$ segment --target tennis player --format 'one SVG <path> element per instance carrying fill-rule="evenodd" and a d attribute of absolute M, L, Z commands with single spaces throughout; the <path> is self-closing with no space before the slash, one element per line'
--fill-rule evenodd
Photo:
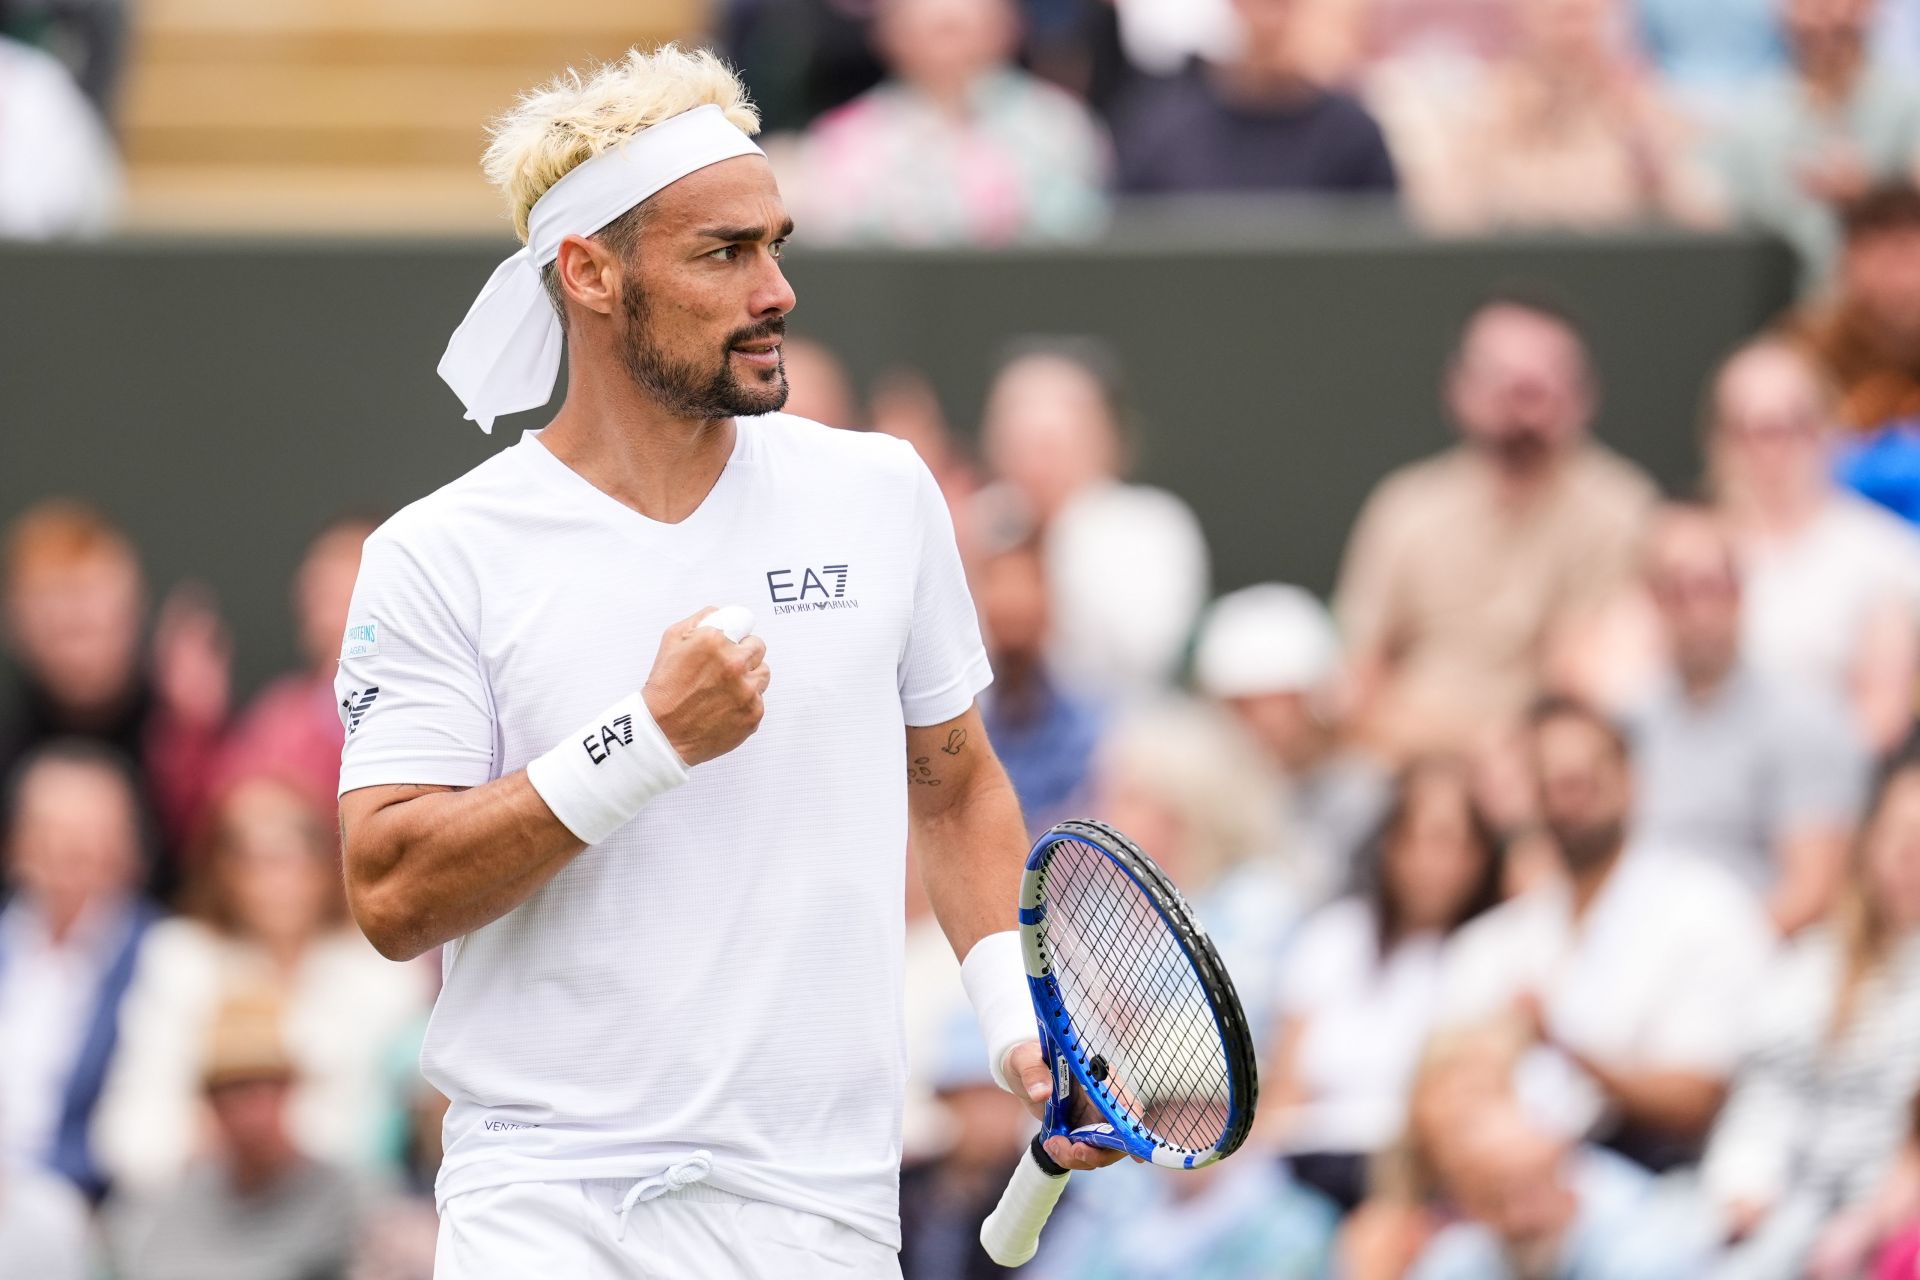
<path fill-rule="evenodd" d="M 979 1017 L 996 1079 L 1034 1105 L 1049 1096 L 1011 918 L 1025 841 L 1015 796 L 989 745 L 973 700 L 990 678 L 947 512 L 928 471 L 905 443 L 783 416 L 782 332 L 795 299 L 778 262 L 791 227 L 741 85 L 720 61 L 669 47 L 534 91 L 497 125 L 485 162 L 527 246 L 499 267 L 452 338 L 439 370 L 479 424 L 547 403 L 565 346 L 568 394 L 550 424 L 392 518 L 366 542 L 336 687 L 347 726 L 340 803 L 348 889 L 356 920 L 384 955 L 406 959 L 441 945 L 444 981 L 422 1055 L 424 1073 L 448 1098 L 437 1278 L 897 1277 L 904 859 L 909 833 Z M 1112 1152 L 1056 1138 L 1049 1153 L 1070 1169 L 1110 1163 Z"/>

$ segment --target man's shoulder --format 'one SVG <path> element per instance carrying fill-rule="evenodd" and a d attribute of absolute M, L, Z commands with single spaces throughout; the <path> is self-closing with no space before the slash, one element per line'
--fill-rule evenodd
<path fill-rule="evenodd" d="M 1474 468 L 1474 460 L 1464 447 L 1455 446 L 1395 467 L 1376 483 L 1367 500 L 1368 510 L 1377 514 L 1396 517 L 1413 517 L 1439 506 L 1462 500 L 1471 492 L 1477 493 L 1482 486 Z"/>
<path fill-rule="evenodd" d="M 773 413 L 755 419 L 755 451 L 760 461 L 777 468 L 821 468 L 845 478 L 869 480 L 906 478 L 924 467 L 910 443 L 882 432 L 841 428 L 786 413 Z"/>
<path fill-rule="evenodd" d="M 1596 440 L 1582 446 L 1574 459 L 1576 484 L 1573 490 L 1591 506 L 1624 511 L 1636 517 L 1658 501 L 1659 489 L 1643 468 Z"/>
<path fill-rule="evenodd" d="M 1640 937 L 1680 942 L 1702 932 L 1723 934 L 1732 929 L 1756 938 L 1764 936 L 1767 926 L 1762 906 L 1751 890 L 1734 873 L 1718 863 L 1681 849 L 1661 849 L 1637 846 L 1629 849 L 1614 873 L 1614 884 Z"/>
<path fill-rule="evenodd" d="M 504 449 L 437 489 L 403 506 L 373 531 L 368 544 L 387 543 L 415 549 L 457 538 L 463 523 L 475 515 L 506 502 L 523 505 L 529 497 L 527 462 L 522 445 Z"/>

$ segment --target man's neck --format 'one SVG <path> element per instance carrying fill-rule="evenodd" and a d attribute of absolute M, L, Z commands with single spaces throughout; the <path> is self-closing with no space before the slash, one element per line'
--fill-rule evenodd
<path fill-rule="evenodd" d="M 1499 460 L 1481 451 L 1474 451 L 1473 455 L 1486 470 L 1492 481 L 1497 501 L 1504 508 L 1517 509 L 1529 507 L 1555 483 L 1571 451 L 1557 451 L 1529 464 L 1516 466 Z"/>
<path fill-rule="evenodd" d="M 1570 877 L 1574 921 L 1579 922 L 1584 921 L 1620 860 L 1624 845 L 1604 859 L 1573 872 Z"/>
<path fill-rule="evenodd" d="M 1810 100 L 1821 110 L 1835 110 L 1845 104 L 1851 97 L 1865 65 L 1864 55 L 1858 50 L 1835 49 L 1821 52 L 1807 58 L 1802 69 L 1803 84 Z"/>
<path fill-rule="evenodd" d="M 1700 664 L 1690 668 L 1683 668 L 1678 672 L 1680 687 L 1685 698 L 1696 705 L 1707 703 L 1719 694 L 1733 674 L 1736 664 L 1734 660 L 1730 659 L 1724 662 L 1712 664 Z"/>
<path fill-rule="evenodd" d="M 567 399 L 541 436 L 541 443 L 557 458 L 597 488 L 648 518 L 666 524 L 680 523 L 698 508 L 719 478 L 733 450 L 738 428 L 732 418 L 705 419 L 681 417 L 663 408 L 622 371 L 596 377 L 584 370 L 570 377 Z"/>

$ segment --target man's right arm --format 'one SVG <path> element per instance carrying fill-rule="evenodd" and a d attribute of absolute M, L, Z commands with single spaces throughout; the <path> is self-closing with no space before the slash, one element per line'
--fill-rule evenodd
<path fill-rule="evenodd" d="M 473 789 L 415 785 L 373 786 L 341 796 L 340 821 L 348 900 L 356 921 L 377 950 L 391 960 L 407 960 L 493 921 L 525 901 L 587 846 L 555 817 L 523 770 Z"/>
<path fill-rule="evenodd" d="M 555 812 L 580 812 L 579 789 L 599 782 L 589 769 L 587 782 L 568 781 L 563 770 L 546 772 L 546 797 L 525 769 L 472 788 L 408 784 L 363 786 L 341 796 L 340 813 L 347 896 L 354 917 L 376 949 L 389 959 L 406 960 L 500 918 L 538 891 L 589 844 Z M 701 624 L 709 608 L 668 628 L 640 697 L 677 761 L 691 767 L 734 749 L 756 729 L 763 714 L 762 697 L 769 681 L 764 642 L 752 635 L 737 644 Z M 641 801 L 634 801 L 614 821 L 632 817 Z M 570 804 L 551 786 L 565 782 Z M 569 738 L 557 750 L 580 750 Z"/>

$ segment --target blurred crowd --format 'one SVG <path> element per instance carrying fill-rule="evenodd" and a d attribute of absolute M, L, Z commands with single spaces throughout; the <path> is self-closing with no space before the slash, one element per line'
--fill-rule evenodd
<path fill-rule="evenodd" d="M 1671 495 L 1592 434 L 1604 382 L 1578 315 L 1545 292 L 1492 294 L 1463 318 L 1441 388 L 1453 446 L 1383 478 L 1356 517 L 1331 599 L 1276 581 L 1217 595 L 1196 502 L 1132 478 L 1140 421 L 1112 354 L 1081 336 L 1011 346 L 966 431 L 910 369 L 859 385 L 829 348 L 796 335 L 786 345 L 793 413 L 912 440 L 951 505 L 996 676 L 983 710 L 1033 828 L 1092 813 L 1132 834 L 1188 893 L 1221 949 L 1259 1035 L 1263 1089 L 1254 1139 L 1232 1161 L 1186 1176 L 1122 1166 L 1076 1180 L 1031 1270 L 1055 1279 L 1911 1280 L 1920 1275 L 1920 198 L 1920 0 L 735 0 L 718 8 L 715 40 L 745 71 L 806 242 L 993 245 L 1097 236 L 1119 195 L 1272 192 L 1390 198 L 1433 231 L 1753 224 L 1789 239 L 1804 263 L 1807 300 L 1701 377 L 1703 475 Z M 1 543 L 0 1280 L 428 1280 L 441 1108 L 414 1065 L 438 966 L 380 959 L 345 914 L 333 822 L 343 715 L 330 686 L 368 516 L 341 515 L 287 568 L 300 663 L 243 701 L 218 605 L 192 583 L 160 589 L 109 512 L 55 497 L 13 517 Z M 1033 1123 L 989 1078 L 950 950 L 922 899 L 911 896 L 902 1210 L 908 1280 L 997 1276 L 974 1240 Z M 0 236 L 66 235 L 112 225 L 111 94 L 126 22 L 112 0 L 0 0 Z"/>
<path fill-rule="evenodd" d="M 1702 474 L 1692 492 L 1670 496 L 1591 433 L 1604 383 L 1578 316 L 1546 292 L 1491 293 L 1464 317 L 1440 385 L 1455 444 L 1383 478 L 1356 516 L 1332 601 L 1275 581 L 1214 597 L 1204 530 L 1185 498 L 1129 477 L 1140 422 L 1111 354 L 1088 337 L 1023 340 L 1005 352 L 975 431 L 953 432 L 925 380 L 903 369 L 861 386 L 822 343 L 789 339 L 790 412 L 913 441 L 949 500 L 995 674 L 983 712 L 1035 832 L 1070 814 L 1103 816 L 1149 849 L 1193 901 L 1226 959 L 1259 1037 L 1263 1086 L 1253 1140 L 1229 1162 L 1189 1175 L 1125 1166 L 1076 1179 L 1032 1269 L 1042 1278 L 1415 1280 L 1913 1279 L 1920 1249 L 1920 539 L 1893 455 L 1917 408 L 1883 373 L 1862 381 L 1827 302 L 1806 304 L 1702 374 Z M 213 601 L 189 583 L 156 598 L 127 535 L 83 501 L 53 497 L 11 520 L 0 559 L 10 690 L 0 717 L 7 895 L 0 910 L 0 1278 L 427 1280 L 441 1106 L 413 1067 L 436 967 L 380 959 L 346 917 L 331 822 L 343 718 L 329 685 L 368 518 L 344 516 L 318 531 L 289 579 L 301 664 L 237 706 L 229 675 L 234 648 Z M 1033 1123 L 990 1079 L 947 943 L 917 890 L 910 896 L 907 1025 L 913 1087 L 903 1138 L 904 1269 L 910 1280 L 998 1275 L 974 1241 Z M 1920 192 L 1888 186 L 1848 209 L 1846 259 L 1883 235 L 1920 241 Z M 1865 306 L 1856 338 L 1890 320 Z"/>
<path fill-rule="evenodd" d="M 739 66 L 767 122 L 767 140 L 807 243 L 922 245 L 1073 241 L 1101 234 L 1117 197 L 1226 192 L 1376 199 L 1437 234 L 1546 229 L 1605 230 L 1652 224 L 1758 227 L 1787 238 L 1800 254 L 1809 291 L 1833 269 L 1841 208 L 1878 183 L 1913 176 L 1920 154 L 1920 0 L 714 0 L 711 42 Z M 121 0 L 0 0 L 0 236 L 35 238 L 110 230 L 116 216 L 113 93 L 125 59 L 127 9 Z"/>

